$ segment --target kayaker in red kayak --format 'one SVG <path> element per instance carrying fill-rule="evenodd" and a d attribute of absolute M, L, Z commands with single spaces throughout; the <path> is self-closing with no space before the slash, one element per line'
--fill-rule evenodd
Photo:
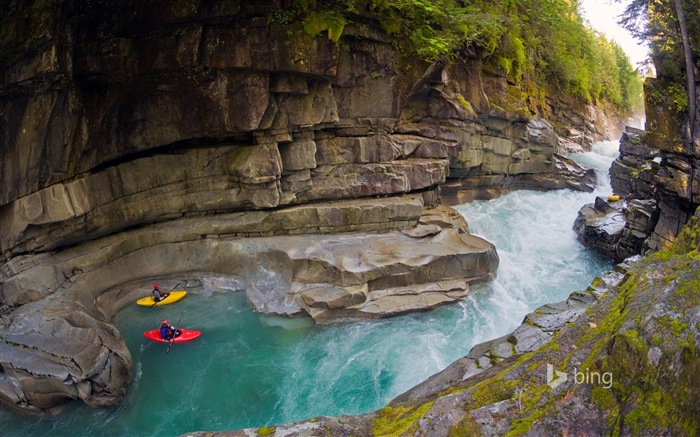
<path fill-rule="evenodd" d="M 173 342 L 174 338 L 181 334 L 181 331 L 172 326 L 167 320 L 162 320 L 160 330 L 161 337 L 164 341 Z"/>

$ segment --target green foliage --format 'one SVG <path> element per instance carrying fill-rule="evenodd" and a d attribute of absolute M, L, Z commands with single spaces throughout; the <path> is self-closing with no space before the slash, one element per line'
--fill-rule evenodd
<path fill-rule="evenodd" d="M 273 24 L 277 24 L 288 25 L 294 22 L 298 15 L 298 11 L 295 9 L 275 9 L 268 17 L 268 23 Z"/>
<path fill-rule="evenodd" d="M 648 42 L 658 78 L 664 81 L 679 83 L 685 83 L 685 72 L 682 42 L 674 0 L 632 0 L 628 5 L 620 23 L 639 39 Z M 700 33 L 692 29 L 700 29 L 700 9 L 697 0 L 680 0 L 685 15 L 686 25 L 689 30 L 689 41 L 692 55 L 697 65 L 700 55 Z"/>
<path fill-rule="evenodd" d="M 643 106 L 641 79 L 620 47 L 586 26 L 579 15 L 576 2 L 568 0 L 527 0 L 492 2 L 484 0 L 470 0 L 463 2 L 452 0 L 429 1 L 425 0 L 369 0 L 366 7 L 380 22 L 386 31 L 395 37 L 395 44 L 407 55 L 416 55 L 427 61 L 460 56 L 482 56 L 487 68 L 502 72 L 510 83 L 517 84 L 526 79 L 541 84 L 555 84 L 565 93 L 590 101 L 605 100 L 620 108 L 640 110 Z"/>
<path fill-rule="evenodd" d="M 370 0 L 366 2 L 366 10 L 381 23 L 384 30 L 395 38 L 393 42 L 406 57 L 416 55 L 425 61 L 435 61 L 443 57 L 457 57 L 462 49 L 469 46 L 477 46 L 492 52 L 495 48 L 503 31 L 501 25 L 502 17 L 495 12 L 494 7 L 485 1 L 470 2 L 463 4 L 454 0 Z"/>
<path fill-rule="evenodd" d="M 429 62 L 462 57 L 483 58 L 486 69 L 504 74 L 510 83 L 517 84 L 523 82 L 557 86 L 565 93 L 589 101 L 604 100 L 622 108 L 642 108 L 641 80 L 621 48 L 595 32 L 584 24 L 577 10 L 577 2 L 569 0 L 505 0 L 497 2 L 486 0 L 282 0 L 283 6 L 270 14 L 268 21 L 272 23 L 302 26 L 308 35 L 317 35 L 328 30 L 328 37 L 337 43 L 346 24 L 361 17 L 375 19 L 392 38 L 392 42 L 407 59 L 416 57 Z"/>

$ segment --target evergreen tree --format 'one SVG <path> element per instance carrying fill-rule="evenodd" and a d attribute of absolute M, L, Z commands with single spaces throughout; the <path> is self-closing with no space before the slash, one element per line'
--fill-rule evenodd
<path fill-rule="evenodd" d="M 700 2 L 695 0 L 632 0 L 626 9 L 624 17 L 619 23 L 641 39 L 649 41 L 659 77 L 673 83 L 682 82 L 681 77 L 683 68 L 678 65 L 677 58 L 681 57 L 685 68 L 686 93 L 688 98 L 689 126 L 691 130 L 691 137 L 696 113 L 695 60 L 700 49 L 700 37 L 696 31 L 693 35 L 694 41 L 688 31 L 688 20 L 694 25 L 690 28 L 698 29 L 700 22 Z"/>

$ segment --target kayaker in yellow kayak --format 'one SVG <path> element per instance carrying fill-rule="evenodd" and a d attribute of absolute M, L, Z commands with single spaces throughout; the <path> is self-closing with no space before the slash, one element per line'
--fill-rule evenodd
<path fill-rule="evenodd" d="M 170 292 L 161 292 L 159 284 L 155 283 L 153 285 L 153 291 L 152 291 L 154 302 L 158 302 L 168 297 L 169 293 Z"/>

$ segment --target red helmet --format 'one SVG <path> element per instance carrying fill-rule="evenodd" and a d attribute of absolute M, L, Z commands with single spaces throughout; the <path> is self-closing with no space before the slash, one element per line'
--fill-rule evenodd
<path fill-rule="evenodd" d="M 160 287 L 159 284 L 155 283 L 153 285 L 154 288 L 159 288 Z"/>
<path fill-rule="evenodd" d="M 163 325 L 167 325 L 169 324 L 167 320 L 162 320 L 161 323 Z"/>

